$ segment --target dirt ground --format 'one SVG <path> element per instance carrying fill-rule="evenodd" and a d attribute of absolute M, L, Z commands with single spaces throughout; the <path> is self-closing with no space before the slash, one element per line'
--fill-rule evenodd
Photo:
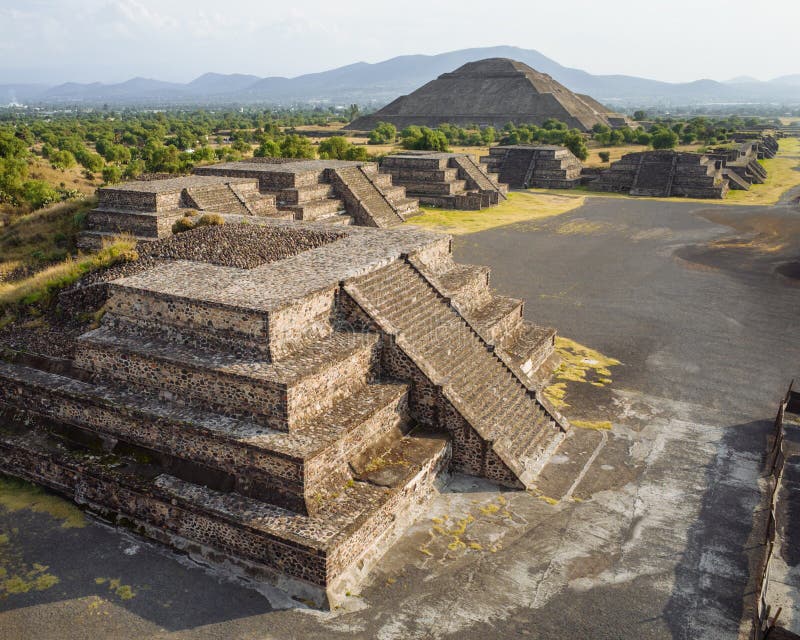
<path fill-rule="evenodd" d="M 376 638 L 380 639 L 593 638 L 737 638 L 746 634 L 751 578 L 761 532 L 760 462 L 777 403 L 791 377 L 800 375 L 800 320 L 797 282 L 778 269 L 800 258 L 797 228 L 800 210 L 792 206 L 739 207 L 687 202 L 588 197 L 583 205 L 563 214 L 456 236 L 453 247 L 458 261 L 491 265 L 496 290 L 526 299 L 525 317 L 558 328 L 564 364 L 549 390 L 577 426 L 542 474 L 536 492 L 501 491 L 487 482 L 457 475 L 422 518 L 380 562 L 367 585 L 336 612 L 314 612 L 265 587 L 258 592 L 158 546 L 111 529 L 72 510 L 64 502 L 13 484 L 0 484 L 0 574 L 22 576 L 0 596 L 0 630 L 8 638 Z"/>

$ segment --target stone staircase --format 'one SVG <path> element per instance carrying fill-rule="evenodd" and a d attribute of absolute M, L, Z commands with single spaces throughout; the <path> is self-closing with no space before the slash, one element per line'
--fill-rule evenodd
<path fill-rule="evenodd" d="M 508 188 L 506 184 L 501 184 L 479 165 L 468 155 L 459 155 L 454 157 L 453 162 L 459 169 L 463 175 L 471 189 L 475 189 L 488 196 L 490 200 L 490 204 L 496 204 L 501 200 L 507 199 L 507 195 Z"/>
<path fill-rule="evenodd" d="M 184 195 L 189 206 L 198 210 L 203 211 L 226 213 L 237 215 L 251 215 L 251 212 L 228 184 L 190 187 L 185 190 Z"/>
<path fill-rule="evenodd" d="M 353 166 L 333 169 L 334 184 L 347 200 L 353 202 L 357 208 L 356 214 L 361 224 L 378 227 L 391 227 L 402 223 L 404 218 L 393 204 L 361 166 Z"/>
<path fill-rule="evenodd" d="M 563 419 L 544 406 L 478 332 L 423 275 L 420 270 L 404 259 L 344 285 L 345 289 L 385 332 L 396 337 L 400 348 L 437 385 L 462 416 L 524 486 L 530 486 L 541 466 L 563 437 L 566 427 L 558 423 Z"/>
<path fill-rule="evenodd" d="M 520 188 L 527 188 L 526 179 L 529 179 L 529 174 L 531 170 L 531 166 L 535 159 L 529 150 L 517 148 L 512 148 L 507 151 L 499 173 L 499 180 L 505 184 L 514 185 L 520 185 Z"/>

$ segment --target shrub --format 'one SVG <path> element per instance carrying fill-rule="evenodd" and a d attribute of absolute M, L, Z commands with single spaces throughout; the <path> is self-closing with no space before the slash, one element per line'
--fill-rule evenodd
<path fill-rule="evenodd" d="M 582 134 L 576 130 L 567 131 L 563 138 L 563 144 L 568 149 L 578 158 L 583 161 L 588 158 L 588 151 Z"/>
<path fill-rule="evenodd" d="M 412 125 L 403 130 L 401 134 L 403 148 L 408 149 L 421 150 L 444 151 L 448 151 L 448 143 L 445 134 L 441 131 L 437 130 L 433 130 L 427 127 L 420 127 Z"/>
<path fill-rule="evenodd" d="M 220 214 L 216 213 L 209 213 L 201 215 L 195 226 L 218 226 L 223 225 L 225 221 L 224 217 Z"/>
<path fill-rule="evenodd" d="M 610 152 L 606 151 L 599 151 L 598 154 L 600 158 L 601 161 L 605 163 L 609 162 L 610 158 Z"/>
<path fill-rule="evenodd" d="M 56 169 L 68 169 L 76 165 L 76 160 L 74 155 L 69 151 L 63 150 L 61 151 L 55 151 L 50 153 L 49 158 L 52 167 Z"/>
<path fill-rule="evenodd" d="M 368 144 L 376 145 L 379 144 L 391 144 L 395 142 L 397 135 L 397 130 L 394 124 L 383 122 L 379 122 L 377 126 L 370 132 Z"/>
<path fill-rule="evenodd" d="M 102 168 L 102 175 L 104 183 L 108 185 L 120 182 L 122 179 L 123 172 L 122 172 L 121 168 L 115 165 L 108 165 Z"/>
<path fill-rule="evenodd" d="M 652 134 L 651 143 L 654 149 L 673 149 L 677 144 L 679 139 L 677 134 L 673 131 L 669 129 L 659 129 Z"/>

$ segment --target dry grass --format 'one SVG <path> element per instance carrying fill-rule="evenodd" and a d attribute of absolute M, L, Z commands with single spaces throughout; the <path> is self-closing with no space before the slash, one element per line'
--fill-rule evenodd
<path fill-rule="evenodd" d="M 730 191 L 725 202 L 732 204 L 772 204 L 777 203 L 786 191 L 800 184 L 800 138 L 784 138 L 779 141 L 780 145 L 779 151 L 775 158 L 761 161 L 768 173 L 766 182 L 762 184 L 754 184 L 749 191 Z"/>
<path fill-rule="evenodd" d="M 84 168 L 79 165 L 65 170 L 52 168 L 48 160 L 36 156 L 33 163 L 29 165 L 28 174 L 28 179 L 42 179 L 55 188 L 61 186 L 66 189 L 75 189 L 86 195 L 93 195 L 102 182 L 101 174 L 97 173 L 92 181 L 83 176 Z"/>
<path fill-rule="evenodd" d="M 68 286 L 90 271 L 107 267 L 119 262 L 136 259 L 136 240 L 131 237 L 119 237 L 94 254 L 71 256 L 60 262 L 47 267 L 26 278 L 12 282 L 0 283 L 0 311 L 19 306 L 39 306 L 48 303 L 56 292 Z"/>
<path fill-rule="evenodd" d="M 10 273 L 20 267 L 35 267 L 62 260 L 74 251 L 76 234 L 80 227 L 83 215 L 97 203 L 93 197 L 84 199 L 58 203 L 22 216 L 12 217 L 6 226 L 0 227 L 0 282 Z"/>
<path fill-rule="evenodd" d="M 585 198 L 582 194 L 572 194 L 567 192 L 544 194 L 535 194 L 527 192 L 513 192 L 508 194 L 508 199 L 496 206 L 478 211 L 468 211 L 430 208 L 422 207 L 424 215 L 412 218 L 406 223 L 445 232 L 455 235 L 467 234 L 516 223 L 557 216 L 583 205 Z"/>

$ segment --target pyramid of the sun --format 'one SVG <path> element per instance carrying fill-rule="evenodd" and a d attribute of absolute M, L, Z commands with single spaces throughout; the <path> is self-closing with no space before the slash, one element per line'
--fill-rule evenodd
<path fill-rule="evenodd" d="M 564 122 L 571 128 L 589 130 L 597 123 L 613 127 L 624 121 L 624 116 L 617 116 L 591 98 L 573 93 L 548 75 L 538 72 L 524 63 L 504 58 L 491 58 L 466 64 L 452 72 L 443 74 L 410 94 L 398 98 L 375 113 L 357 119 L 345 128 L 356 130 L 371 130 L 380 122 L 389 122 L 400 128 L 413 125 L 434 127 L 445 122 L 461 126 L 473 125 L 501 127 L 510 122 L 518 124 L 541 124 L 550 117 Z"/>

